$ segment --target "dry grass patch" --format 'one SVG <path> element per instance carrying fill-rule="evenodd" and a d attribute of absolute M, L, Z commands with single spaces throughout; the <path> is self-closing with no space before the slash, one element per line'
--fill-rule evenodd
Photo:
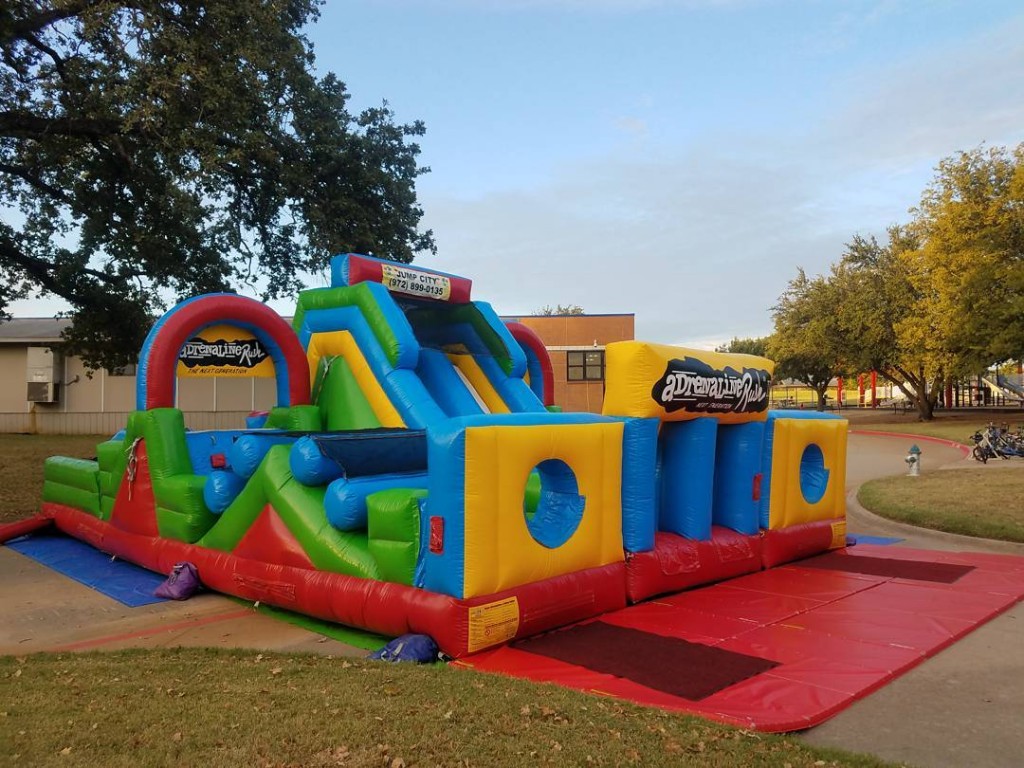
<path fill-rule="evenodd" d="M 95 458 L 97 444 L 110 438 L 102 436 L 87 436 L 79 435 L 67 436 L 0 434 L 0 487 L 3 491 L 0 495 L 0 524 L 23 518 L 35 513 L 40 509 L 43 480 L 43 463 L 48 456 L 58 455 L 80 458 Z"/>
<path fill-rule="evenodd" d="M 182 649 L 176 650 L 0 657 L 0 684 L 5 692 L 0 717 L 0 754 L 6 763 L 39 766 L 154 766 L 177 765 L 256 766 L 504 766 L 563 765 L 770 766 L 885 766 L 874 758 L 809 747 L 792 738 L 763 735 L 554 687 L 449 668 L 248 652 Z"/>
<path fill-rule="evenodd" d="M 1004 465 L 981 468 L 945 470 L 925 473 L 919 477 L 899 476 L 873 480 L 863 484 L 858 493 L 858 501 L 866 508 L 878 515 L 907 524 L 964 535 L 1024 543 L 1024 459 L 1010 459 Z"/>

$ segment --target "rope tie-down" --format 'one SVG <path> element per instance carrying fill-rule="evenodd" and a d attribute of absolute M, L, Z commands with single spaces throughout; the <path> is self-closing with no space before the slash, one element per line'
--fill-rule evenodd
<path fill-rule="evenodd" d="M 133 487 L 137 469 L 138 458 L 137 457 L 137 446 L 142 442 L 143 438 L 137 436 L 126 451 L 128 458 L 126 472 L 128 483 L 128 499 L 132 500 Z"/>

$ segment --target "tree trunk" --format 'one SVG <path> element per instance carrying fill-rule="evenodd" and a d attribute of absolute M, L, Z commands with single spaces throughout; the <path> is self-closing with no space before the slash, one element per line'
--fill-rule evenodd
<path fill-rule="evenodd" d="M 823 387 L 816 389 L 818 401 L 817 404 L 817 411 L 823 411 L 826 409 L 827 401 L 827 384 Z"/>

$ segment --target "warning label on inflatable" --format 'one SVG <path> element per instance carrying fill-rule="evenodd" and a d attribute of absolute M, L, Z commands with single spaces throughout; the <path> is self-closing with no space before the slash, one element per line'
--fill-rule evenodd
<path fill-rule="evenodd" d="M 382 277 L 381 282 L 388 290 L 412 296 L 442 301 L 448 301 L 451 296 L 451 281 L 449 277 L 407 267 L 400 267 L 387 264 L 381 264 Z"/>
<path fill-rule="evenodd" d="M 468 652 L 474 652 L 513 639 L 518 631 L 520 615 L 517 597 L 512 597 L 502 600 L 469 608 L 468 637 Z"/>
<path fill-rule="evenodd" d="M 845 519 L 831 523 L 832 539 L 829 549 L 834 549 L 846 546 L 846 539 L 847 525 Z"/>

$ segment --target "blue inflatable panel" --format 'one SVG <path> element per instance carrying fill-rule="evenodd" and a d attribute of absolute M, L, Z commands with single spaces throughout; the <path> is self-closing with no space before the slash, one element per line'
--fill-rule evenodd
<path fill-rule="evenodd" d="M 380 428 L 311 436 L 322 454 L 341 468 L 343 475 L 350 478 L 354 477 L 380 475 L 386 473 L 424 472 L 427 467 L 427 447 L 426 432 L 419 430 L 411 430 Z"/>
<path fill-rule="evenodd" d="M 537 465 L 537 471 L 540 476 L 541 488 L 535 513 L 527 518 L 527 528 L 534 539 L 543 546 L 553 550 L 560 547 L 573 535 L 582 519 L 586 499 L 579 494 L 578 484 L 570 467 L 559 459 L 548 459 Z"/>
<path fill-rule="evenodd" d="M 409 429 L 422 429 L 441 422 L 447 418 L 446 414 L 430 395 L 427 389 L 413 370 L 397 369 L 389 372 L 380 382 Z"/>
<path fill-rule="evenodd" d="M 622 492 L 621 496 L 623 536 L 623 548 L 629 552 L 642 552 L 654 549 L 657 515 L 656 485 L 659 419 L 622 419 L 625 423 L 623 438 L 622 463 Z"/>
<path fill-rule="evenodd" d="M 338 462 L 324 455 L 315 437 L 307 435 L 299 438 L 292 447 L 289 457 L 289 464 L 292 475 L 301 483 L 308 486 L 320 486 L 328 484 L 344 474 L 344 469 Z"/>
<path fill-rule="evenodd" d="M 737 424 L 724 424 L 719 426 L 717 438 L 712 520 L 714 524 L 720 525 L 746 535 L 756 535 L 760 530 L 759 513 L 759 498 L 755 499 L 755 483 L 760 487 L 757 477 L 761 470 L 761 455 L 764 433 L 764 422 L 748 422 Z"/>
<path fill-rule="evenodd" d="M 327 518 L 331 525 L 343 531 L 366 531 L 368 518 L 366 498 L 371 494 L 381 491 L 399 488 L 426 489 L 427 485 L 427 475 L 418 471 L 351 478 L 342 477 L 331 483 L 327 488 L 324 500 L 324 507 Z"/>
<path fill-rule="evenodd" d="M 545 393 L 544 388 L 543 371 L 539 357 L 531 350 L 525 347 L 521 347 L 527 359 L 527 369 L 530 379 L 529 386 L 535 395 L 539 400 L 543 401 Z"/>
<path fill-rule="evenodd" d="M 206 430 L 202 431 L 190 431 L 185 434 L 186 444 L 194 474 L 206 475 L 212 472 L 214 468 L 211 459 L 214 454 L 222 454 L 226 459 L 235 442 L 244 432 L 240 430 Z"/>
<path fill-rule="evenodd" d="M 269 413 L 262 413 L 249 416 L 246 417 L 246 429 L 259 429 L 264 427 L 269 416 Z"/>
<path fill-rule="evenodd" d="M 421 511 L 421 549 L 423 553 L 420 586 L 428 590 L 458 597 L 463 596 L 464 586 L 465 544 L 463 511 L 465 498 L 464 478 L 465 464 L 465 424 L 460 424 L 467 419 L 452 419 L 444 428 L 428 430 L 428 451 L 430 468 L 426 509 Z M 444 545 L 440 552 L 424 549 L 423 543 L 430 541 L 430 521 L 435 518 L 442 520 L 444 528 Z"/>
<path fill-rule="evenodd" d="M 715 454 L 718 422 L 712 418 L 698 418 L 690 421 L 663 424 L 661 436 L 663 454 L 662 465 L 663 485 L 661 506 L 659 512 L 659 529 L 692 539 L 705 541 L 711 539 Z"/>
<path fill-rule="evenodd" d="M 421 348 L 417 372 L 429 392 L 447 416 L 455 416 L 481 414 L 483 410 L 468 390 L 445 353 L 437 349 Z"/>
<path fill-rule="evenodd" d="M 508 375 L 521 381 L 527 370 L 527 361 L 525 353 L 490 304 L 486 302 L 474 301 L 473 304 L 483 317 L 497 334 L 505 347 L 510 359 L 511 364 Z"/>
<path fill-rule="evenodd" d="M 9 541 L 8 547 L 42 564 L 129 607 L 136 607 L 165 601 L 153 594 L 166 577 L 122 560 L 114 559 L 81 541 L 57 534 L 37 533 L 31 536 Z"/>
<path fill-rule="evenodd" d="M 209 474 L 203 488 L 203 499 L 210 511 L 216 514 L 220 514 L 226 510 L 245 486 L 246 480 L 232 471 L 216 470 Z"/>
<path fill-rule="evenodd" d="M 290 444 L 297 440 L 298 434 L 278 431 L 268 431 L 262 434 L 253 432 L 241 434 L 230 449 L 227 455 L 228 464 L 234 473 L 244 478 L 248 478 L 253 475 L 267 453 L 273 445 Z"/>

